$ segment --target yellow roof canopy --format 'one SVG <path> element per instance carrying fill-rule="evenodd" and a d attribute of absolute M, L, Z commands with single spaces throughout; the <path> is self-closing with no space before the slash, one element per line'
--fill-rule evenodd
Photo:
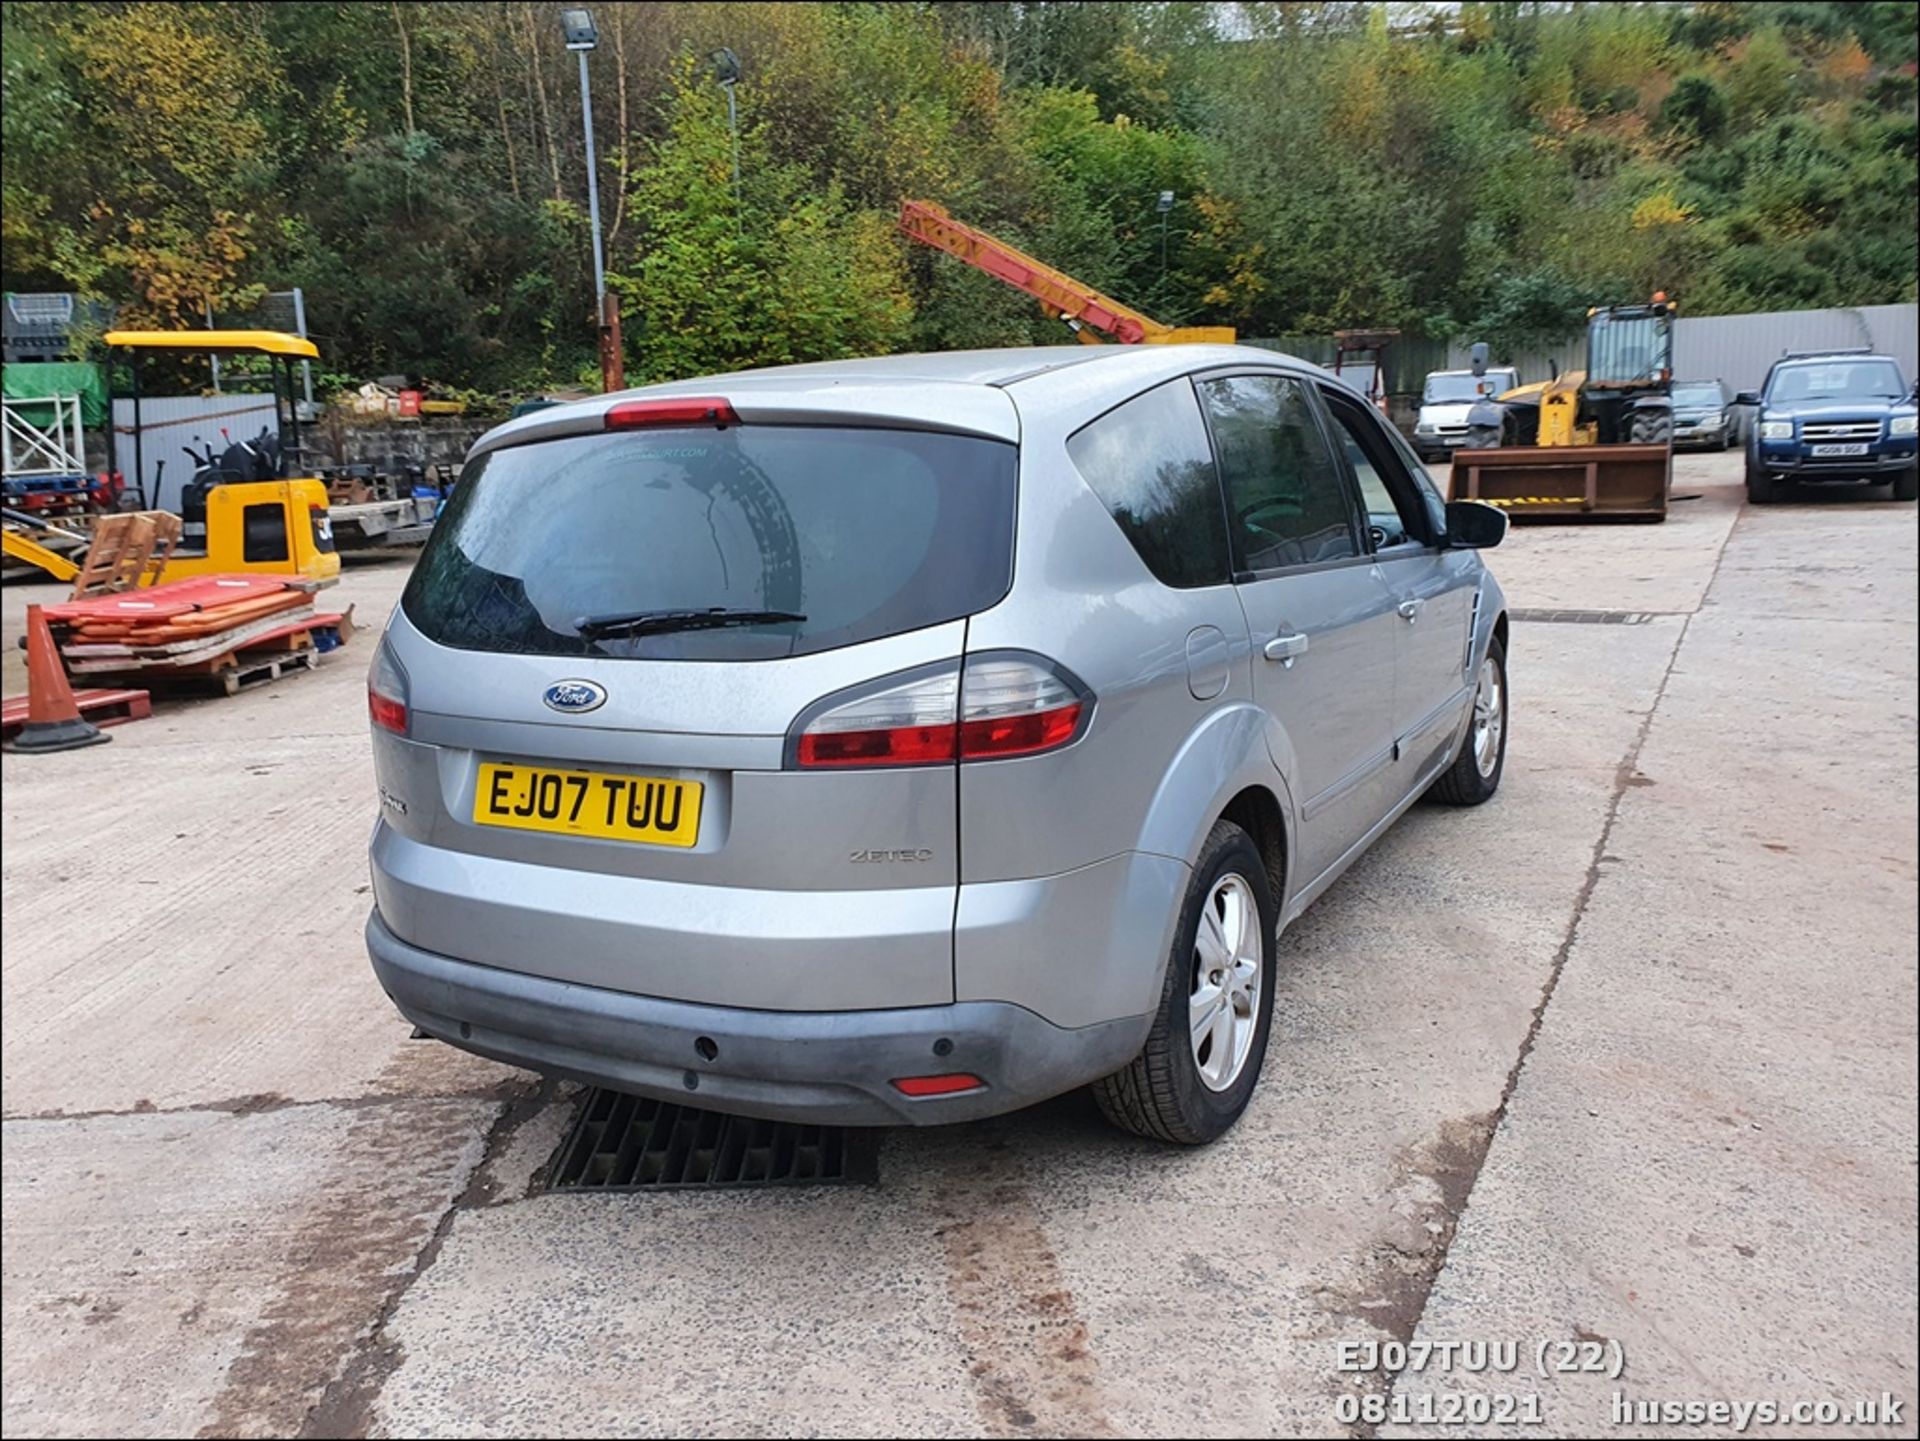
<path fill-rule="evenodd" d="M 317 347 L 309 340 L 287 333 L 264 330 L 191 330 L 187 331 L 109 331 L 104 340 L 111 347 L 210 353 L 246 352 L 311 359 L 319 359 Z"/>

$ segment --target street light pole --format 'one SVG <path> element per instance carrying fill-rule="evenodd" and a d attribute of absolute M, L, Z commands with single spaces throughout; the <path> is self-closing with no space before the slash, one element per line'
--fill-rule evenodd
<path fill-rule="evenodd" d="M 1161 227 L 1161 261 L 1162 279 L 1166 275 L 1168 259 L 1167 241 L 1168 233 L 1168 216 L 1174 202 L 1174 191 L 1164 190 L 1159 194 L 1158 205 Z"/>
<path fill-rule="evenodd" d="M 738 57 L 730 48 L 722 47 L 713 51 L 710 57 L 716 79 L 726 93 L 732 148 L 732 178 L 737 225 L 744 225 L 740 190 L 740 152 L 735 87 L 742 74 L 742 68 Z"/>
<path fill-rule="evenodd" d="M 606 292 L 602 234 L 597 182 L 597 168 L 590 93 L 590 79 L 586 48 L 581 48 L 578 53 L 589 197 L 597 307 L 604 311 Z"/>
<path fill-rule="evenodd" d="M 624 389 L 624 366 L 617 301 L 609 295 L 606 284 L 592 115 L 588 53 L 597 46 L 597 28 L 588 9 L 562 9 L 560 17 L 568 49 L 578 52 L 588 184 L 600 360 L 604 392 Z"/>

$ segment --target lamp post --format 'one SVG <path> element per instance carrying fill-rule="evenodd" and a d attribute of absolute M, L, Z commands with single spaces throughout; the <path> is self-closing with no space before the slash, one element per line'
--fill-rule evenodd
<path fill-rule="evenodd" d="M 598 32 L 590 12 L 583 8 L 566 8 L 559 13 L 567 50 L 578 52 L 589 199 L 599 345 L 604 391 L 624 389 L 624 368 L 620 342 L 618 309 L 609 296 L 606 285 L 591 102 L 588 54 L 597 46 Z"/>
<path fill-rule="evenodd" d="M 1168 216 L 1174 202 L 1175 196 L 1173 190 L 1162 190 L 1159 195 L 1157 207 L 1160 218 L 1161 240 L 1162 279 L 1166 275 L 1168 260 L 1167 238 L 1168 234 Z"/>
<path fill-rule="evenodd" d="M 732 145 L 732 176 L 737 222 L 741 214 L 740 177 L 740 156 L 735 87 L 742 74 L 741 64 L 736 54 L 730 48 L 722 47 L 711 52 L 710 58 L 716 79 L 726 94 Z"/>

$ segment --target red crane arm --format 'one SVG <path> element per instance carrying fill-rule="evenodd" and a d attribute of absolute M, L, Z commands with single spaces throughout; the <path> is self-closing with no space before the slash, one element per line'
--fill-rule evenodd
<path fill-rule="evenodd" d="M 898 228 L 911 239 L 938 248 L 1035 298 L 1050 311 L 1079 322 L 1124 343 L 1140 343 L 1169 329 L 989 234 L 953 219 L 942 207 L 923 201 L 904 201 Z"/>

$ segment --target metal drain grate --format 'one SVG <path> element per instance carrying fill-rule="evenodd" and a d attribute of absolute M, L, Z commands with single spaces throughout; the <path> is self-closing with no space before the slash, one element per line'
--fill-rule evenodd
<path fill-rule="evenodd" d="M 1510 621 L 1517 623 L 1587 624 L 1600 625 L 1641 625 L 1671 613 L 1606 610 L 1558 609 L 1513 609 L 1508 612 Z"/>
<path fill-rule="evenodd" d="M 621 1190 L 877 1183 L 878 1134 L 870 1129 L 777 1122 L 734 1116 L 597 1088 L 587 1094 L 580 1113 L 550 1168 L 550 1191 Z"/>

